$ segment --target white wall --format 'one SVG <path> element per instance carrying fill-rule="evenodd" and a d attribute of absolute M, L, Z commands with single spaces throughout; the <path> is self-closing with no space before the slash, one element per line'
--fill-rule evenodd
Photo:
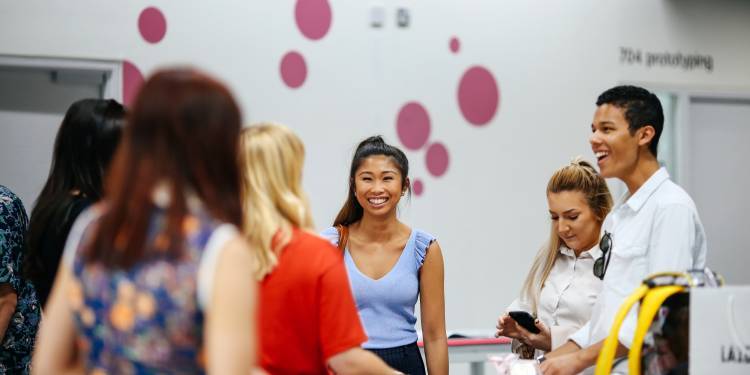
<path fill-rule="evenodd" d="M 400 105 L 415 99 L 427 106 L 432 120 L 431 140 L 441 140 L 450 151 L 450 170 L 440 178 L 432 178 L 426 171 L 423 151 L 408 153 L 413 166 L 413 176 L 424 180 L 426 192 L 404 208 L 404 219 L 437 235 L 445 254 L 448 329 L 492 329 L 496 317 L 517 293 L 533 255 L 547 235 L 547 220 L 544 187 L 551 172 L 577 154 L 593 160 L 587 141 L 596 95 L 619 82 L 638 82 L 646 85 L 738 89 L 750 89 L 750 46 L 750 3 L 742 1 L 663 1 L 649 0 L 595 1 L 385 0 L 376 2 L 332 0 L 333 24 L 327 36 L 318 42 L 305 39 L 294 25 L 294 1 L 220 0 L 208 2 L 67 0 L 0 1 L 0 54 L 131 60 L 145 73 L 165 64 L 193 64 L 215 73 L 231 85 L 244 110 L 246 121 L 275 120 L 291 125 L 305 140 L 308 150 L 306 184 L 320 229 L 331 222 L 345 196 L 348 161 L 358 140 L 378 132 L 396 145 L 395 118 Z M 458 80 L 465 69 L 479 63 L 492 71 L 501 89 L 501 107 L 489 126 L 470 127 L 461 115 L 455 99 Z M 621 45 L 649 51 L 710 54 L 715 58 L 713 72 L 622 65 L 619 60 Z M 138 12 L 150 5 L 158 6 L 167 17 L 168 31 L 163 41 L 154 45 L 143 42 L 137 31 Z M 278 71 L 281 56 L 289 50 L 301 51 L 308 62 L 308 79 L 301 88 L 292 91 L 282 84 Z M 372 3 L 384 5 L 387 23 L 380 30 L 368 27 L 368 13 Z M 411 10 L 412 24 L 407 30 L 394 27 L 395 8 L 402 6 Z M 462 43 L 458 55 L 448 51 L 448 39 L 455 34 Z"/>
<path fill-rule="evenodd" d="M 50 164 L 57 127 L 63 119 L 63 114 L 44 114 L 32 112 L 8 111 L 0 110 L 0 185 L 6 186 L 21 199 L 28 216 L 32 212 L 33 204 L 43 187 L 50 169 Z"/>

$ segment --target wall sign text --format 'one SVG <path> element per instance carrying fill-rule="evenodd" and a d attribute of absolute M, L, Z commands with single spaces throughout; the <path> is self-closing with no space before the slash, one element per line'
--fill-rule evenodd
<path fill-rule="evenodd" d="M 642 65 L 648 67 L 659 67 L 681 69 L 688 71 L 701 70 L 712 73 L 714 65 L 714 60 L 712 55 L 704 55 L 696 53 L 692 54 L 684 54 L 680 52 L 660 52 L 642 51 L 641 49 L 628 47 L 620 47 L 620 64 L 627 65 Z"/>

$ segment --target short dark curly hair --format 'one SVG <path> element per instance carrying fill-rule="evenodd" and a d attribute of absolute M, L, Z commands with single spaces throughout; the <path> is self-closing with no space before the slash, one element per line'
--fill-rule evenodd
<path fill-rule="evenodd" d="M 626 85 L 611 88 L 602 93 L 597 99 L 596 104 L 598 106 L 605 104 L 609 104 L 624 110 L 624 116 L 629 125 L 629 130 L 632 136 L 638 129 L 650 124 L 655 130 L 655 134 L 648 148 L 654 156 L 657 156 L 657 151 L 659 139 L 663 129 L 664 118 L 662 106 L 657 96 L 651 92 L 641 87 Z"/>

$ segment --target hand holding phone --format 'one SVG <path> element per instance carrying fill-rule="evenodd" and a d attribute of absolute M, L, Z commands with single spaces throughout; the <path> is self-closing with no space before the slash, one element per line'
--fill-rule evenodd
<path fill-rule="evenodd" d="M 535 320 L 528 312 L 522 311 L 511 311 L 507 314 L 512 318 L 522 327 L 533 334 L 537 334 L 541 332 L 539 328 L 535 325 Z"/>

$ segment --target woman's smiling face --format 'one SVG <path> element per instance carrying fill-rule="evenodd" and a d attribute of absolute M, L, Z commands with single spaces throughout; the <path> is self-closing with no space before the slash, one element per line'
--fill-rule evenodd
<path fill-rule="evenodd" d="M 365 213 L 370 215 L 379 216 L 387 214 L 395 210 L 401 197 L 405 191 L 405 187 L 402 183 L 402 178 L 401 173 L 396 165 L 390 157 L 383 155 L 374 155 L 366 158 L 355 172 L 354 181 L 354 186 L 356 199 L 363 208 Z"/>

